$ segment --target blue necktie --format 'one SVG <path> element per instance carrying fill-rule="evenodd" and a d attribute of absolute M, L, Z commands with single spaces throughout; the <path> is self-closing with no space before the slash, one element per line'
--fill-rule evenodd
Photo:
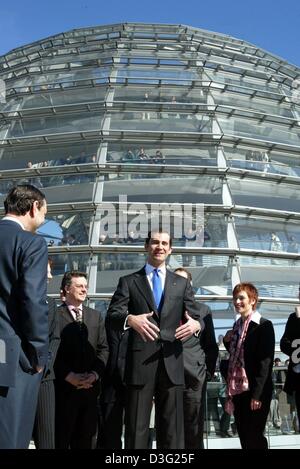
<path fill-rule="evenodd" d="M 158 269 L 154 269 L 153 272 L 152 280 L 153 290 L 153 294 L 157 308 L 158 311 L 160 311 L 160 305 L 162 297 L 163 292 L 162 288 L 162 284 L 161 279 L 159 275 L 159 271 Z"/>

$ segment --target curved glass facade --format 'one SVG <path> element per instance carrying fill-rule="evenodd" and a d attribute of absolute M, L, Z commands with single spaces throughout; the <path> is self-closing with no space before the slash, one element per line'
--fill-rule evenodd
<path fill-rule="evenodd" d="M 261 309 L 274 323 L 279 340 L 288 315 L 297 302 L 300 267 L 299 245 L 300 241 L 300 99 L 295 92 L 300 70 L 277 57 L 246 42 L 227 36 L 185 26 L 128 23 L 75 30 L 54 36 L 14 50 L 0 58 L 0 78 L 5 84 L 5 99 L 0 101 L 0 206 L 11 184 L 27 181 L 41 187 L 46 194 L 49 206 L 47 221 L 40 231 L 47 239 L 54 262 L 54 280 L 51 285 L 51 293 L 58 297 L 60 281 L 65 270 L 72 268 L 84 269 L 89 275 L 89 300 L 104 312 L 117 283 L 119 276 L 139 268 L 144 260 L 143 241 L 137 234 L 146 232 L 155 217 L 166 217 L 162 204 L 167 204 L 172 214 L 170 223 L 173 229 L 187 219 L 194 222 L 197 208 L 201 207 L 201 233 L 190 237 L 188 228 L 175 236 L 174 249 L 169 262 L 171 269 L 183 264 L 192 272 L 196 294 L 212 307 L 217 333 L 231 325 L 234 315 L 230 301 L 232 287 L 239 281 L 252 281 L 257 285 L 262 299 Z"/>

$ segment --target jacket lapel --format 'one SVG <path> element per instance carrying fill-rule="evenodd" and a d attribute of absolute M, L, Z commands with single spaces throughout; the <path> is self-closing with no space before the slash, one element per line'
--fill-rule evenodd
<path fill-rule="evenodd" d="M 253 321 L 250 321 L 247 332 L 246 337 L 246 338 L 254 332 L 259 326 L 260 325 Z"/>
<path fill-rule="evenodd" d="M 86 325 L 88 330 L 90 330 L 92 327 L 93 320 L 92 315 L 88 313 L 88 307 L 87 307 L 83 305 L 82 308 L 82 322 Z"/>
<path fill-rule="evenodd" d="M 74 320 L 74 319 L 67 306 L 64 304 L 61 309 L 61 312 L 62 316 L 66 322 L 73 322 Z"/>
<path fill-rule="evenodd" d="M 135 283 L 137 287 L 140 292 L 144 297 L 146 300 L 148 304 L 150 309 L 156 313 L 158 315 L 152 291 L 147 278 L 144 267 L 143 269 L 142 269 L 136 274 Z"/>
<path fill-rule="evenodd" d="M 168 298 L 171 293 L 172 295 L 172 290 L 175 288 L 176 291 L 176 279 L 173 278 L 173 277 L 167 269 L 166 274 L 165 285 L 163 293 L 163 303 L 160 315 L 162 315 L 165 309 L 167 308 L 168 304 Z"/>

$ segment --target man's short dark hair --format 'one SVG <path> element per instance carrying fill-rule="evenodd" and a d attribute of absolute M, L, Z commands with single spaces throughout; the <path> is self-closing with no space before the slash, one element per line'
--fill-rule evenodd
<path fill-rule="evenodd" d="M 66 287 L 70 287 L 72 282 L 72 279 L 74 278 L 81 277 L 85 277 L 83 278 L 87 279 L 87 273 L 75 270 L 73 271 L 69 271 L 65 272 L 64 276 L 63 276 L 60 289 L 63 293 L 64 294 L 66 294 Z"/>
<path fill-rule="evenodd" d="M 148 232 L 147 238 L 145 240 L 145 245 L 149 245 L 151 237 L 152 237 L 152 233 L 165 233 L 169 235 L 169 243 L 171 248 L 172 246 L 172 239 L 170 233 L 168 231 L 161 228 L 157 228 L 159 229 L 154 229 Z"/>
<path fill-rule="evenodd" d="M 18 185 L 12 188 L 8 193 L 4 202 L 5 213 L 12 213 L 16 215 L 24 215 L 31 210 L 34 202 L 37 201 L 39 210 L 45 203 L 45 194 L 40 191 L 39 189 L 32 185 L 28 184 Z"/>
<path fill-rule="evenodd" d="M 192 280 L 192 275 L 190 271 L 183 267 L 179 267 L 174 270 L 174 273 L 182 272 L 186 273 L 187 277 L 191 284 Z"/>

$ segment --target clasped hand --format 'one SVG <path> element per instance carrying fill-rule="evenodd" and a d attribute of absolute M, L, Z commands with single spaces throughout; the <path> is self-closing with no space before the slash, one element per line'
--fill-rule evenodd
<path fill-rule="evenodd" d="M 65 380 L 71 384 L 78 389 L 88 389 L 92 387 L 96 380 L 96 378 L 95 373 L 91 372 L 79 373 L 70 372 L 66 377 Z"/>

